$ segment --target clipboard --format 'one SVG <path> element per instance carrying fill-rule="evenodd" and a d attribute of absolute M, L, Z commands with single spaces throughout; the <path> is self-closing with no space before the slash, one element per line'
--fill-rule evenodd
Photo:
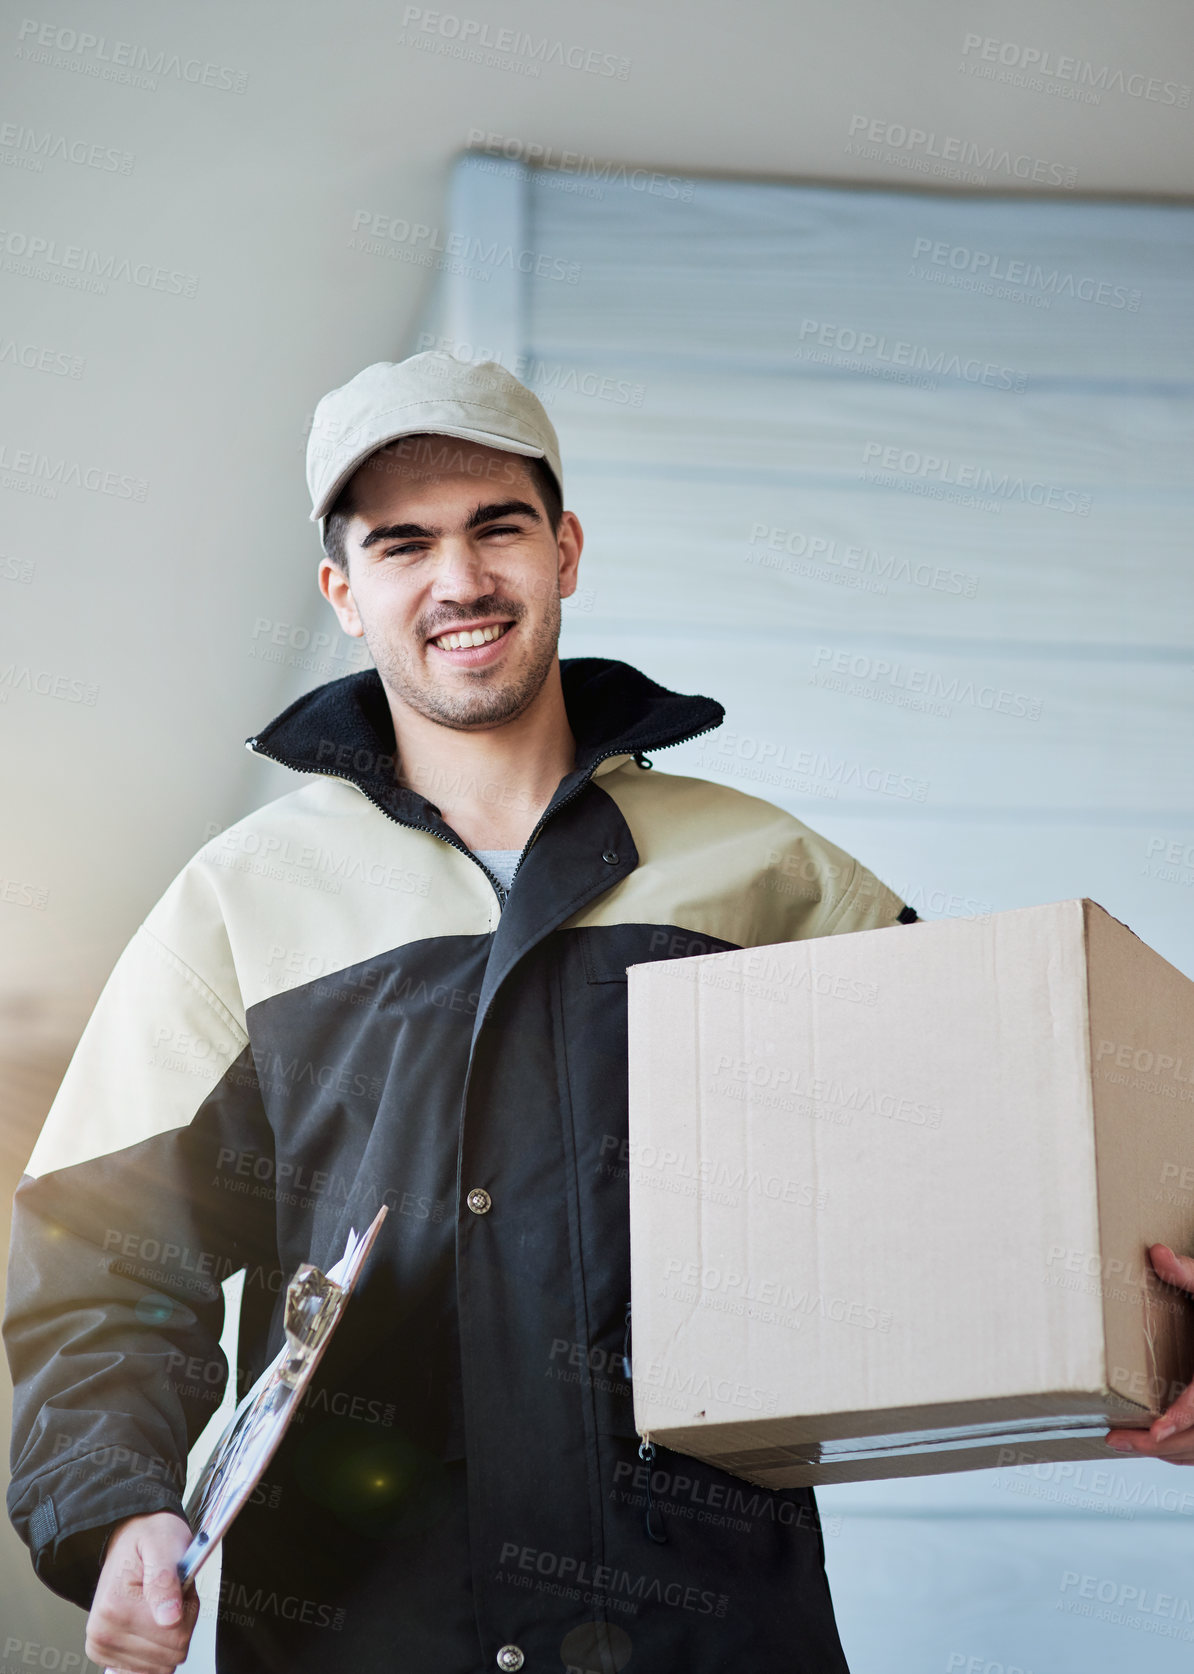
<path fill-rule="evenodd" d="M 285 1344 L 239 1403 L 186 1503 L 184 1514 L 193 1531 L 192 1542 L 176 1566 L 183 1587 L 193 1579 L 237 1516 L 274 1455 L 329 1342 L 388 1210 L 383 1204 L 369 1227 L 360 1235 L 350 1230 L 344 1254 L 325 1274 L 309 1263 L 302 1263 L 288 1284 L 284 1312 Z"/>

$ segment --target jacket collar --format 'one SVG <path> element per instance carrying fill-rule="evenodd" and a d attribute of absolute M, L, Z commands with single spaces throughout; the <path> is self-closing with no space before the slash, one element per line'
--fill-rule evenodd
<path fill-rule="evenodd" d="M 394 730 L 381 678 L 373 668 L 330 682 L 300 697 L 245 744 L 250 750 L 302 772 L 329 774 L 352 782 L 397 819 L 424 821 L 437 810 L 420 792 L 397 784 Z M 710 697 L 674 693 L 622 661 L 580 656 L 559 661 L 566 714 L 577 746 L 575 765 L 567 781 L 588 777 L 602 760 L 615 755 L 630 756 L 680 742 L 721 725 L 725 708 Z"/>

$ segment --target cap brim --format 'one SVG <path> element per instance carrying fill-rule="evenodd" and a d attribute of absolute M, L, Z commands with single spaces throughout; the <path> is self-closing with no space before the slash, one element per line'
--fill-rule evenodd
<path fill-rule="evenodd" d="M 321 522 L 352 475 L 373 453 L 405 436 L 423 434 L 444 435 L 473 442 L 525 457 L 546 458 L 546 452 L 542 447 L 532 444 L 516 443 L 504 437 L 473 427 L 440 426 L 432 424 L 416 424 L 403 427 L 369 443 L 346 464 L 323 492 L 310 513 L 310 521 Z"/>

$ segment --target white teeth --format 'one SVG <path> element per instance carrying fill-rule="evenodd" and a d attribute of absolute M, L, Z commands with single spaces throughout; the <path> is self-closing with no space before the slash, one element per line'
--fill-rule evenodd
<path fill-rule="evenodd" d="M 439 637 L 433 643 L 439 648 L 449 650 L 482 645 L 500 637 L 505 630 L 505 625 L 495 625 L 486 628 L 454 632 Z"/>

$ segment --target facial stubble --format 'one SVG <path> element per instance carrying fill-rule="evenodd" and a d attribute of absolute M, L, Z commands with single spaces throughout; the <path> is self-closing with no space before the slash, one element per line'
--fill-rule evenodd
<path fill-rule="evenodd" d="M 411 640 L 391 644 L 361 616 L 364 638 L 387 692 L 427 719 L 455 730 L 476 730 L 501 725 L 518 717 L 533 701 L 546 681 L 557 654 L 561 620 L 559 586 L 535 624 L 523 606 L 494 594 L 478 601 L 467 613 L 454 608 L 440 631 L 497 616 L 509 619 L 520 643 L 521 667 L 511 673 L 500 664 L 476 670 L 444 668 L 441 675 L 431 665 L 437 654 L 428 649 L 427 635 L 436 633 L 436 621 L 417 627 Z"/>

